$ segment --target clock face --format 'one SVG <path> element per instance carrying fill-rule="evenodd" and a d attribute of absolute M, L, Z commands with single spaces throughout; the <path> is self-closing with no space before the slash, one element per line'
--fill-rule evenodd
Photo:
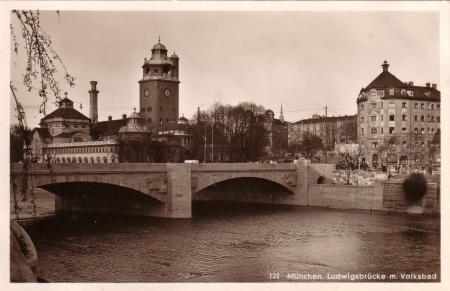
<path fill-rule="evenodd" d="M 169 88 L 168 90 L 167 87 L 164 91 L 164 95 L 167 97 L 170 97 L 171 96 L 171 92 Z"/>
<path fill-rule="evenodd" d="M 149 96 L 149 92 L 148 89 L 145 89 L 144 92 L 144 96 L 147 97 Z"/>

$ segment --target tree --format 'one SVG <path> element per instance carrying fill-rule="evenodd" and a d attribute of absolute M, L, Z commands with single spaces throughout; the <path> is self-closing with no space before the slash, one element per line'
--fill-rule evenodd
<path fill-rule="evenodd" d="M 311 133 L 307 132 L 305 132 L 302 137 L 302 140 L 300 144 L 300 148 L 306 158 L 311 158 L 317 151 L 322 149 L 324 148 L 322 142 L 321 138 Z"/>
<path fill-rule="evenodd" d="M 395 158 L 395 163 L 397 160 L 397 146 L 399 142 L 398 137 L 394 135 L 392 136 L 386 137 L 383 142 L 378 148 L 378 152 L 382 161 L 384 158 L 384 163 L 387 167 L 388 175 L 390 170 L 389 163 L 392 163 Z"/>
<path fill-rule="evenodd" d="M 214 148 L 215 156 L 219 153 L 222 157 L 226 155 L 228 161 L 235 162 L 242 162 L 255 161 L 265 154 L 265 147 L 268 141 L 267 138 L 268 133 L 264 126 L 264 121 L 261 115 L 265 111 L 264 107 L 248 102 L 243 102 L 235 106 L 216 103 L 209 109 L 200 113 L 197 117 L 197 121 L 193 126 L 193 131 L 194 149 L 191 151 L 196 154 L 199 160 L 206 160 L 205 155 L 206 148 L 211 147 L 207 150 L 212 152 L 212 144 Z"/>
<path fill-rule="evenodd" d="M 45 115 L 46 111 L 46 105 L 49 99 L 49 94 L 54 95 L 55 101 L 59 101 L 61 93 L 58 71 L 62 69 L 64 81 L 73 87 L 75 78 L 69 73 L 62 60 L 53 47 L 51 38 L 43 29 L 40 24 L 40 11 L 13 10 L 10 27 L 12 47 L 17 56 L 21 48 L 26 56 L 25 67 L 25 71 L 23 75 L 23 83 L 29 92 L 34 88 L 38 88 L 38 94 L 40 101 L 39 113 Z M 26 115 L 16 88 L 10 80 L 10 89 L 16 112 L 18 123 L 16 132 L 13 136 L 11 143 L 17 143 L 23 146 L 23 169 L 24 175 L 22 188 L 22 199 L 26 199 L 26 192 L 28 180 L 28 175 L 29 165 L 32 160 L 31 148 L 27 140 L 29 131 L 27 126 Z M 13 193 L 15 199 L 14 208 L 17 217 L 19 214 L 19 208 L 16 202 L 16 198 L 17 193 Z M 18 31 L 21 38 L 16 37 Z M 59 11 L 55 12 L 59 17 Z M 21 141 L 16 140 L 19 136 Z M 30 197 L 34 202 L 34 197 Z"/>

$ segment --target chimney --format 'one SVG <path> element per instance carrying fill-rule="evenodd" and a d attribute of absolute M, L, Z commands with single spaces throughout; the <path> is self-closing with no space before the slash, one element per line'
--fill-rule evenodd
<path fill-rule="evenodd" d="M 122 117 L 123 120 L 126 120 L 127 116 L 126 114 L 123 114 Z"/>
<path fill-rule="evenodd" d="M 112 121 L 112 116 L 110 116 L 112 115 L 108 116 L 108 121 Z"/>
<path fill-rule="evenodd" d="M 426 83 L 426 87 L 429 88 L 430 88 L 430 83 L 428 83 L 430 82 Z"/>
<path fill-rule="evenodd" d="M 413 81 L 409 81 L 409 86 L 413 86 L 414 82 L 413 84 Z"/>
<path fill-rule="evenodd" d="M 98 95 L 99 91 L 97 89 L 97 81 L 90 81 L 90 83 L 91 87 L 89 91 L 90 99 L 90 118 L 92 123 L 97 123 L 98 121 Z"/>
<path fill-rule="evenodd" d="M 432 86 L 433 89 L 437 89 L 437 84 L 435 83 L 433 83 Z"/>

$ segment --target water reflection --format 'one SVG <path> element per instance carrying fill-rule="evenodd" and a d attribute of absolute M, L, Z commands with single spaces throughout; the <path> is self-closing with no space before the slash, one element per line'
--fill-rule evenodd
<path fill-rule="evenodd" d="M 287 281 L 285 274 L 295 272 L 322 274 L 342 272 L 382 272 L 386 273 L 409 272 L 440 272 L 439 218 L 386 213 L 374 213 L 359 211 L 343 211 L 317 208 L 257 206 L 229 204 L 198 203 L 194 205 L 192 220 L 180 220 L 111 216 L 91 216 L 73 215 L 49 218 L 28 223 L 26 227 L 35 241 L 40 257 L 40 276 L 50 281 L 69 282 L 244 282 L 270 281 L 268 273 L 275 272 L 282 274 L 280 280 Z"/>

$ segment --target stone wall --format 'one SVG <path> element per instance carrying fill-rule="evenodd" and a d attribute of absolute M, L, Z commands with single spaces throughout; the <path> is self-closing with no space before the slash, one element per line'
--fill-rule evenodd
<path fill-rule="evenodd" d="M 389 181 L 383 184 L 383 210 L 388 211 L 403 212 L 407 212 L 407 204 L 405 200 L 405 195 L 402 187 L 402 183 L 398 182 L 391 182 Z M 425 195 L 418 204 L 424 206 L 424 212 L 429 214 L 433 214 L 440 213 L 440 188 L 438 183 L 427 183 L 427 191 Z"/>
<path fill-rule="evenodd" d="M 380 209 L 379 197 L 376 194 L 374 187 L 370 186 L 342 185 L 328 184 L 315 184 L 313 185 L 309 185 L 308 198 L 308 206 L 317 206 L 341 209 L 355 209 L 376 210 Z"/>

